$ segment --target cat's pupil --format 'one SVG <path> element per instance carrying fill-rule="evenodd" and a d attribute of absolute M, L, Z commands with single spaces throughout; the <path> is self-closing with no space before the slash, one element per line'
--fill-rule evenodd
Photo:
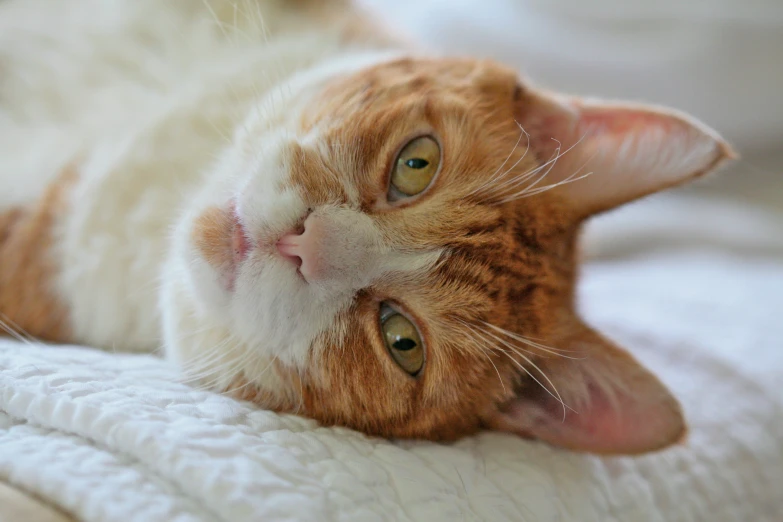
<path fill-rule="evenodd" d="M 405 162 L 406 166 L 412 169 L 423 169 L 429 165 L 429 161 L 419 158 L 412 158 Z"/>
<path fill-rule="evenodd" d="M 413 340 L 408 338 L 404 338 L 398 340 L 393 343 L 393 347 L 397 350 L 401 351 L 405 351 L 410 350 L 416 347 L 417 343 Z"/>

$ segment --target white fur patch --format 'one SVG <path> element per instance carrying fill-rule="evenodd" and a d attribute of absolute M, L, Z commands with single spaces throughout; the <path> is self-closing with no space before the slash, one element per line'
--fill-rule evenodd
<path fill-rule="evenodd" d="M 238 291 L 230 296 L 218 285 L 215 271 L 196 255 L 189 244 L 190 224 L 205 207 L 239 196 L 239 207 L 249 226 L 278 232 L 302 216 L 303 204 L 295 193 L 280 189 L 287 170 L 280 163 L 281 144 L 295 138 L 289 129 L 296 107 L 327 77 L 393 58 L 389 52 L 348 50 L 339 32 L 302 16 L 292 17 L 285 2 L 258 2 L 263 20 L 235 16 L 234 2 L 159 2 L 155 0 L 84 0 L 67 6 L 58 0 L 4 0 L 0 6 L 0 209 L 35 198 L 41 187 L 72 159 L 82 158 L 69 216 L 59 224 L 57 246 L 64 268 L 58 280 L 58 290 L 70 308 L 76 337 L 86 344 L 125 350 L 155 350 L 163 341 L 168 355 L 210 384 L 225 385 L 241 368 L 267 389 L 277 388 L 273 371 L 263 371 L 275 356 L 302 367 L 313 339 L 350 300 L 348 292 L 333 301 L 301 284 L 291 265 L 256 254 L 239 277 Z M 282 24 L 286 32 L 267 31 Z"/>

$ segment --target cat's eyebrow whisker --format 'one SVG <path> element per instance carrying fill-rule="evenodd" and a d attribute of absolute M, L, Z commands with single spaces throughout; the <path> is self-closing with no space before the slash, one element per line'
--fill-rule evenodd
<path fill-rule="evenodd" d="M 487 351 L 494 351 L 493 347 L 484 339 L 480 337 L 479 332 L 471 325 L 464 321 L 457 319 L 457 321 L 464 325 L 468 330 L 467 334 L 470 339 L 484 349 L 482 353 L 487 359 L 493 367 L 497 375 L 504 392 L 507 393 L 505 384 L 496 365 Z"/>
<path fill-rule="evenodd" d="M 525 182 L 534 177 L 543 170 L 547 169 L 545 173 L 538 178 L 532 185 L 534 185 L 549 174 L 559 158 L 570 150 L 570 148 L 561 154 L 561 146 L 559 145 L 555 150 L 549 160 L 542 164 L 526 172 L 510 178 L 496 186 L 492 187 L 495 193 L 503 193 L 504 191 L 513 190 Z M 555 141 L 560 142 L 552 138 Z"/>
<path fill-rule="evenodd" d="M 528 346 L 559 357 L 575 360 L 582 360 L 585 358 L 563 355 L 566 353 L 577 353 L 572 351 L 555 348 L 533 341 L 530 339 L 487 322 L 483 322 L 483 324 L 499 333 L 519 342 L 523 343 Z"/>
<path fill-rule="evenodd" d="M 533 196 L 547 191 L 562 185 L 581 180 L 586 178 L 592 174 L 592 171 L 581 176 L 574 178 L 572 174 L 572 176 L 562 181 L 552 184 L 541 187 L 532 191 L 524 191 L 521 193 L 510 198 L 504 200 L 502 201 L 506 202 Z"/>
<path fill-rule="evenodd" d="M 556 165 L 559 159 L 570 151 L 576 144 L 570 148 L 565 151 L 561 153 L 562 146 L 561 142 L 554 138 L 550 138 L 554 141 L 558 143 L 558 145 L 555 150 L 555 155 L 554 159 L 547 162 L 549 165 L 547 169 L 537 178 L 529 185 L 524 189 L 527 190 L 531 189 L 534 187 L 542 180 L 547 177 Z"/>
<path fill-rule="evenodd" d="M 502 199 L 503 203 L 536 195 L 551 189 L 586 178 L 593 174 L 592 171 L 580 176 L 577 176 L 582 169 L 594 158 L 597 152 L 595 152 L 572 174 L 567 179 L 532 190 L 529 186 L 517 193 Z"/>
<path fill-rule="evenodd" d="M 505 385 L 498 369 L 494 362 L 493 362 L 491 357 L 485 352 L 481 353 L 484 355 L 493 367 L 498 377 L 500 383 L 502 387 L 504 394 L 508 392 L 507 391 Z"/>
<path fill-rule="evenodd" d="M 529 376 L 551 396 L 559 402 L 563 408 L 563 418 L 565 419 L 567 409 L 576 412 L 563 401 L 555 385 L 542 369 L 537 365 L 528 357 L 522 353 L 520 348 L 515 346 L 480 327 L 474 326 L 463 320 L 458 319 L 456 320 L 466 327 L 472 340 L 487 350 L 501 353 L 510 359 L 514 364 L 525 372 Z M 512 357 L 509 351 L 520 357 L 540 373 L 553 389 L 554 393 L 546 386 L 518 361 Z M 494 367 L 505 392 L 505 387 L 499 373 L 497 367 L 489 356 L 485 350 L 484 354 Z M 494 345 L 483 337 L 491 337 L 502 345 Z M 484 322 L 487 325 L 497 329 L 494 325 Z M 505 333 L 511 334 L 503 329 L 498 329 Z"/>
<path fill-rule="evenodd" d="M 562 148 L 561 142 L 554 138 L 550 138 L 554 141 L 558 143 L 552 158 L 543 164 L 529 171 L 511 179 L 495 187 L 495 192 L 502 192 L 514 189 L 543 170 L 546 169 L 543 173 L 521 191 L 513 195 L 507 195 L 502 198 L 501 203 L 505 203 L 517 199 L 522 195 L 532 191 L 542 180 L 548 176 L 560 159 L 571 151 L 583 141 L 587 134 L 585 132 L 577 141 L 565 150 L 561 152 Z"/>
<path fill-rule="evenodd" d="M 526 156 L 530 147 L 530 136 L 524 129 L 519 122 L 515 122 L 520 129 L 521 133 L 517 141 L 511 151 L 503 162 L 487 180 L 478 187 L 469 193 L 468 196 L 471 196 L 485 190 L 498 179 L 501 179 L 514 169 Z M 499 174 L 508 162 L 520 144 L 522 137 L 527 137 L 527 144 L 526 149 L 522 156 L 507 170 L 501 175 Z"/>
<path fill-rule="evenodd" d="M 521 185 L 534 177 L 543 170 L 548 168 L 545 173 L 538 178 L 533 184 L 537 183 L 541 179 L 547 175 L 560 156 L 560 148 L 558 147 L 548 161 L 541 165 L 532 169 L 527 172 L 511 178 L 500 184 L 493 187 L 495 193 L 501 195 L 511 190 L 515 190 Z"/>
<path fill-rule="evenodd" d="M 513 171 L 526 156 L 529 151 L 530 147 L 530 138 L 529 134 L 520 127 L 527 138 L 527 146 L 525 151 L 521 157 L 498 178 L 502 179 L 504 178 Z M 513 179 L 515 178 L 510 178 Z M 508 181 L 504 182 L 505 183 Z"/>
<path fill-rule="evenodd" d="M 514 340 L 547 353 L 557 356 L 570 359 L 581 360 L 581 358 L 572 357 L 564 355 L 566 353 L 577 353 L 574 351 L 560 349 L 545 345 L 535 341 L 530 338 L 514 333 L 485 321 L 481 321 L 481 326 L 491 328 L 498 333 L 507 336 Z M 539 355 L 531 351 L 519 348 L 531 355 Z M 463 321 L 459 321 L 469 328 L 473 328 L 471 325 Z"/>
<path fill-rule="evenodd" d="M 488 331 L 484 330 L 485 334 L 493 338 L 513 351 L 528 364 L 540 373 L 540 374 L 552 388 L 552 391 L 537 378 L 522 364 L 506 352 L 504 352 L 510 360 L 520 368 L 547 392 L 551 396 L 561 404 L 563 408 L 563 418 L 565 419 L 568 410 L 575 411 L 565 403 L 555 385 L 542 369 L 537 365 L 528 357 L 522 353 L 514 349 L 513 345 Z"/>
<path fill-rule="evenodd" d="M 497 351 L 508 357 L 511 362 L 523 371 L 539 385 L 543 389 L 558 402 L 560 403 L 563 408 L 563 419 L 565 419 L 567 409 L 575 413 L 577 412 L 565 403 L 561 398 L 559 393 L 555 387 L 554 389 L 554 393 L 548 388 L 538 379 L 522 364 L 513 357 L 508 351 L 504 350 L 500 347 L 496 347 Z M 544 372 L 535 365 L 531 363 L 533 367 L 537 369 L 544 377 L 549 382 L 551 382 Z M 529 359 L 515 351 L 518 355 L 522 357 L 529 363 Z"/>

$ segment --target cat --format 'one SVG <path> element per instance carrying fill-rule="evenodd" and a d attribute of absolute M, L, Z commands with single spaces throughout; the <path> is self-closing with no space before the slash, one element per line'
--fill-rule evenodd
<path fill-rule="evenodd" d="M 278 412 L 292 413 L 377 436 L 449 441 L 487 429 L 510 432 L 571 450 L 604 454 L 635 454 L 662 449 L 683 440 L 687 426 L 679 403 L 661 382 L 624 350 L 583 322 L 575 307 L 580 229 L 589 217 L 707 174 L 734 156 L 730 146 L 708 127 L 683 113 L 657 107 L 580 98 L 543 90 L 504 65 L 489 60 L 435 56 L 349 1 L 284 0 L 135 0 L 105 1 L 7 0 L 0 3 L 0 310 L 5 325 L 41 340 L 129 351 L 163 351 L 189 381 Z"/>

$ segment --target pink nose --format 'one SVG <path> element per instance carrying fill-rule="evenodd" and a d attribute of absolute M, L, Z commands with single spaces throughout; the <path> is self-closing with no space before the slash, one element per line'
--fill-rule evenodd
<path fill-rule="evenodd" d="M 309 216 L 304 223 L 302 233 L 289 233 L 284 235 L 277 241 L 276 246 L 278 251 L 283 257 L 296 265 L 304 278 L 309 281 L 317 278 L 320 271 L 319 265 L 321 260 L 320 245 L 323 239 L 322 235 L 319 231 L 320 227 Z"/>

